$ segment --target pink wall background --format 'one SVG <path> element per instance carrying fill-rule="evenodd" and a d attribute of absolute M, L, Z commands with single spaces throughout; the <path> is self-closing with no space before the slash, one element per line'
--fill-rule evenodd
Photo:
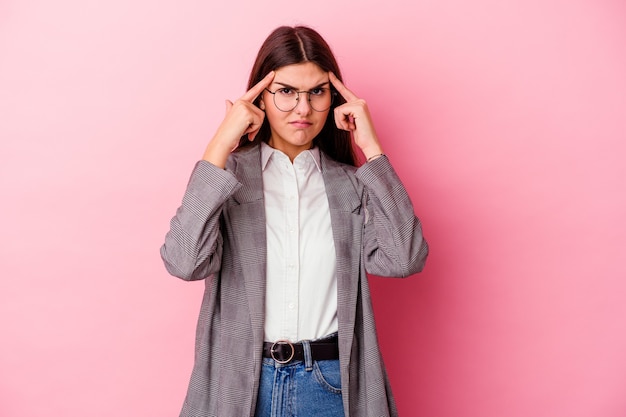
<path fill-rule="evenodd" d="M 335 49 L 349 87 L 368 100 L 386 150 L 410 192 L 432 248 L 425 273 L 407 280 L 372 279 L 381 341 L 401 415 L 431 417 L 619 417 L 626 415 L 626 227 L 623 222 L 626 211 L 626 4 L 619 0 L 457 0 L 293 2 L 98 0 L 5 0 L 0 3 L 0 180 L 1 189 L 0 292 L 0 416 L 15 417 L 175 416 L 179 413 L 191 368 L 195 325 L 203 283 L 188 284 L 167 275 L 157 253 L 191 170 L 223 115 L 223 99 L 241 96 L 255 52 L 266 35 L 279 24 L 305 23 L 317 27 Z"/>

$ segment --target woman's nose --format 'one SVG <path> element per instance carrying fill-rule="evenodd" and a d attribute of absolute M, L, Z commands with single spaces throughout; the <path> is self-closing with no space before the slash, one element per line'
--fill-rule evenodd
<path fill-rule="evenodd" d="M 299 93 L 299 97 L 298 97 L 296 106 L 294 110 L 297 114 L 308 114 L 312 111 L 311 105 L 309 101 L 308 93 Z"/>

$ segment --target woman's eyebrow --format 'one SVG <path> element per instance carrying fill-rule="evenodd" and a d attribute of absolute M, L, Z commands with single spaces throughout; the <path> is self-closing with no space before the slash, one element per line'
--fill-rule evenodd
<path fill-rule="evenodd" d="M 282 86 L 283 88 L 287 88 L 297 90 L 297 88 L 288 84 L 276 81 L 273 82 L 276 84 L 278 84 Z M 313 89 L 319 88 L 330 84 L 330 81 L 325 81 L 307 90 L 304 91 L 307 91 Z"/>

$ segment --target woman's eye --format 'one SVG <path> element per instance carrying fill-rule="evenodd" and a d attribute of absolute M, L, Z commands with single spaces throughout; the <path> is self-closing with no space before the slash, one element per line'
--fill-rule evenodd
<path fill-rule="evenodd" d="M 290 88 L 282 88 L 278 90 L 277 90 L 280 94 L 288 96 L 293 95 L 294 95 L 294 90 Z"/>
<path fill-rule="evenodd" d="M 310 89 L 310 94 L 317 96 L 322 95 L 324 94 L 325 90 L 324 88 L 315 88 L 311 90 Z"/>

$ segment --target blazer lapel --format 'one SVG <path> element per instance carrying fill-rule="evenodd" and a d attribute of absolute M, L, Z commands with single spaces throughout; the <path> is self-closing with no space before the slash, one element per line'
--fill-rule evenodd
<path fill-rule="evenodd" d="M 266 240 L 266 223 L 260 151 L 259 145 L 239 151 L 235 155 L 236 165 L 232 171 L 242 185 L 232 196 L 233 200 L 239 204 L 241 216 L 237 219 L 238 243 L 236 250 L 240 251 L 238 256 L 245 258 L 242 264 L 245 280 L 244 284 L 250 313 L 250 317 L 253 333 L 253 339 L 254 352 L 261 352 L 264 335 L 264 327 L 267 253 Z"/>
<path fill-rule="evenodd" d="M 337 291 L 340 358 L 344 367 L 349 365 L 350 356 L 354 330 L 359 283 L 363 218 L 361 214 L 362 204 L 361 199 L 363 188 L 356 180 L 354 174 L 343 166 L 322 153 L 322 171 L 329 203 L 331 221 L 336 252 L 337 272 Z"/>

